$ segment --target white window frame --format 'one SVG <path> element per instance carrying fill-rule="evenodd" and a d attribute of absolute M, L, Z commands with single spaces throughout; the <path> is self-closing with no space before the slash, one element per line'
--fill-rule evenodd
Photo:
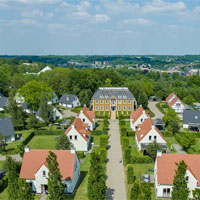
<path fill-rule="evenodd" d="M 121 100 L 118 100 L 118 104 L 121 104 Z"/>
<path fill-rule="evenodd" d="M 123 104 L 126 104 L 126 100 L 123 100 Z"/>
<path fill-rule="evenodd" d="M 105 108 L 106 111 L 108 111 L 108 105 L 106 105 Z"/>
<path fill-rule="evenodd" d="M 128 111 L 131 111 L 131 106 L 128 106 Z"/>
<path fill-rule="evenodd" d="M 118 108 L 119 111 L 121 111 L 121 105 L 119 105 Z"/>
<path fill-rule="evenodd" d="M 128 104 L 131 104 L 131 100 L 128 100 Z"/>
<path fill-rule="evenodd" d="M 99 106 L 96 106 L 96 111 L 99 111 Z"/>
<path fill-rule="evenodd" d="M 103 100 L 100 100 L 100 104 L 103 104 L 104 103 Z"/>
<path fill-rule="evenodd" d="M 123 106 L 123 111 L 126 111 L 126 106 Z"/>
<path fill-rule="evenodd" d="M 104 111 L 104 106 L 101 105 L 100 110 L 100 111 Z"/>
<path fill-rule="evenodd" d="M 96 100 L 96 104 L 100 103 L 99 102 L 99 100 Z"/>

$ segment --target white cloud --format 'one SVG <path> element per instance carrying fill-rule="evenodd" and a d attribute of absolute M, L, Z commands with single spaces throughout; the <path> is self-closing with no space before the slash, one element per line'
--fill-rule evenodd
<path fill-rule="evenodd" d="M 95 22 L 106 22 L 110 20 L 110 17 L 108 15 L 102 14 L 97 14 L 94 16 Z"/>
<path fill-rule="evenodd" d="M 123 23 L 126 24 L 133 24 L 142 25 L 146 25 L 148 26 L 154 24 L 156 23 L 151 20 L 143 18 L 137 18 L 135 19 L 127 19 L 123 20 Z"/>
<path fill-rule="evenodd" d="M 90 8 L 90 2 L 88 1 L 85 1 L 81 2 L 81 3 L 77 5 L 77 10 L 84 11 Z"/>
<path fill-rule="evenodd" d="M 78 12 L 73 12 L 67 15 L 68 17 L 76 19 L 82 19 L 82 20 L 90 18 L 90 15 L 85 11 L 76 11 Z"/>
<path fill-rule="evenodd" d="M 64 1 L 62 0 L 0 0 L 0 2 L 11 3 L 15 3 L 30 4 L 53 4 L 58 3 Z"/>
<path fill-rule="evenodd" d="M 8 25 L 13 25 L 20 24 L 29 25 L 40 26 L 41 24 L 37 22 L 36 21 L 31 19 L 26 18 L 24 19 L 20 19 L 10 20 L 6 19 L 4 20 L 0 20 L 0 23 Z"/>
<path fill-rule="evenodd" d="M 161 14 L 178 13 L 178 12 L 186 10 L 187 8 L 184 2 L 168 2 L 161 0 L 153 0 L 152 2 L 148 3 L 147 3 L 141 8 L 141 12 L 144 13 Z"/>
<path fill-rule="evenodd" d="M 21 16 L 25 18 L 38 18 L 36 17 L 42 18 L 42 17 L 46 19 L 49 19 L 53 17 L 54 16 L 53 13 L 47 12 L 49 13 L 44 13 L 44 12 L 38 9 L 35 9 L 31 11 L 29 10 L 30 11 L 25 11 L 21 13 Z"/>

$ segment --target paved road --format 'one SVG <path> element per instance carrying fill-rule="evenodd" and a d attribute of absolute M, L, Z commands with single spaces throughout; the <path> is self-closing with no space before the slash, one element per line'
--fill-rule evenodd
<path fill-rule="evenodd" d="M 154 119 L 155 118 L 161 118 L 162 119 L 164 115 L 160 112 L 156 106 L 156 104 L 159 102 L 152 101 L 154 102 L 151 101 L 150 100 L 148 105 L 150 109 L 155 115 Z"/>
<path fill-rule="evenodd" d="M 173 147 L 176 149 L 177 153 L 181 154 L 185 154 L 187 153 L 183 150 L 181 145 L 179 144 L 173 144 Z"/>
<path fill-rule="evenodd" d="M 125 177 L 123 163 L 118 162 L 122 159 L 122 151 L 120 143 L 120 139 L 119 124 L 118 120 L 109 120 L 110 124 L 109 125 L 109 135 L 110 133 L 109 142 L 108 156 L 107 171 L 107 179 L 106 184 L 108 188 L 106 194 L 106 199 L 109 200 L 113 200 L 111 199 L 118 200 L 126 200 L 127 198 L 126 194 Z"/>
<path fill-rule="evenodd" d="M 20 155 L 18 154 L 14 155 L 11 155 L 11 157 L 17 161 L 22 161 L 22 159 Z M 2 161 L 6 160 L 6 156 L 2 155 L 0 155 L 0 161 Z"/>
<path fill-rule="evenodd" d="M 63 110 L 63 117 L 73 117 L 71 116 L 76 117 L 78 114 L 69 110 Z"/>

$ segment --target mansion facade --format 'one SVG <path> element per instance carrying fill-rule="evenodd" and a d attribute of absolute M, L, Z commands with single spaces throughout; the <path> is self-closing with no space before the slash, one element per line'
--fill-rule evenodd
<path fill-rule="evenodd" d="M 137 104 L 136 100 L 133 95 L 127 87 L 100 87 L 95 93 L 92 98 L 92 103 L 94 112 L 95 111 L 132 111 L 136 109 L 137 108 Z"/>

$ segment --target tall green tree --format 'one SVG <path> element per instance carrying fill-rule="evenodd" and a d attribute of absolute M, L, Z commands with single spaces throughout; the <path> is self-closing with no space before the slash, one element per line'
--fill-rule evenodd
<path fill-rule="evenodd" d="M 188 198 L 189 193 L 189 189 L 187 188 L 186 175 L 187 166 L 183 160 L 178 163 L 176 163 L 177 167 L 174 178 L 173 183 L 172 200 L 187 200 Z"/>
<path fill-rule="evenodd" d="M 198 188 L 194 188 L 196 189 L 192 191 L 193 195 L 193 199 L 196 200 L 200 200 L 200 189 Z"/>
<path fill-rule="evenodd" d="M 48 185 L 49 199 L 52 200 L 59 200 L 63 199 L 64 190 L 65 186 L 62 182 L 62 176 L 58 167 L 57 156 L 51 151 L 49 151 L 49 154 L 46 160 L 48 164 L 49 173 L 48 174 Z"/>
<path fill-rule="evenodd" d="M 196 144 L 196 139 L 195 135 L 188 132 L 187 132 L 183 134 L 181 138 L 180 136 L 180 141 L 181 145 L 183 148 L 183 149 L 187 150 L 191 148 L 191 146 Z"/>
<path fill-rule="evenodd" d="M 138 105 L 142 105 L 144 109 L 146 109 L 148 105 L 148 98 L 145 92 L 143 91 L 144 90 L 140 91 L 138 98 L 138 103 L 137 101 Z"/>
<path fill-rule="evenodd" d="M 7 157 L 6 160 L 6 165 L 8 169 L 8 173 L 7 171 L 8 177 L 8 190 L 7 188 L 8 195 L 8 199 L 10 200 L 14 200 L 18 199 L 18 193 L 19 189 L 18 185 L 18 181 L 19 173 L 18 175 L 17 165 L 15 161 L 10 157 Z"/>
<path fill-rule="evenodd" d="M 63 133 L 59 138 L 56 144 L 56 149 L 59 150 L 66 150 L 70 149 L 70 148 L 72 145 L 69 140 L 67 136 Z"/>
<path fill-rule="evenodd" d="M 31 186 L 27 183 L 25 179 L 23 179 L 19 178 L 18 181 L 18 188 L 19 186 L 18 195 L 20 200 L 34 200 L 34 194 L 33 194 Z"/>
<path fill-rule="evenodd" d="M 52 121 L 53 117 L 53 109 L 52 105 L 49 105 L 48 102 L 48 96 L 47 98 L 46 93 L 42 93 L 40 100 L 40 109 L 39 116 L 43 119 L 46 124 L 48 124 Z"/>
<path fill-rule="evenodd" d="M 135 181 L 131 190 L 130 197 L 131 200 L 138 200 L 139 199 L 140 191 L 140 186 L 138 182 L 136 180 L 136 183 Z"/>
<path fill-rule="evenodd" d="M 6 144 L 5 139 L 0 131 L 0 153 L 3 152 L 5 152 L 6 148 L 5 150 Z"/>
<path fill-rule="evenodd" d="M 32 128 L 36 129 L 40 127 L 39 121 L 35 115 L 33 114 L 31 114 L 29 115 L 28 128 L 32 129 L 30 128 Z"/>
<path fill-rule="evenodd" d="M 106 183 L 106 179 L 105 172 L 102 165 L 101 160 L 100 154 L 97 152 L 92 152 L 91 155 L 90 166 L 88 182 L 88 196 L 89 200 L 96 200 L 105 199 L 106 197 L 106 188 L 107 190 Z"/>
<path fill-rule="evenodd" d="M 93 94 L 90 89 L 85 89 L 87 90 L 82 90 L 79 94 L 79 99 L 81 103 L 81 106 L 85 106 L 84 105 L 88 106 L 91 104 L 89 103 L 91 99 Z"/>
<path fill-rule="evenodd" d="M 18 91 L 20 95 L 24 97 L 26 103 L 28 103 L 31 109 L 35 111 L 39 108 L 40 100 L 41 95 L 42 97 L 42 93 L 45 93 L 49 100 L 53 97 L 53 90 L 44 82 L 33 80 L 27 83 L 21 88 Z"/>
<path fill-rule="evenodd" d="M 105 87 L 112 87 L 111 81 L 108 77 L 105 81 Z"/>

